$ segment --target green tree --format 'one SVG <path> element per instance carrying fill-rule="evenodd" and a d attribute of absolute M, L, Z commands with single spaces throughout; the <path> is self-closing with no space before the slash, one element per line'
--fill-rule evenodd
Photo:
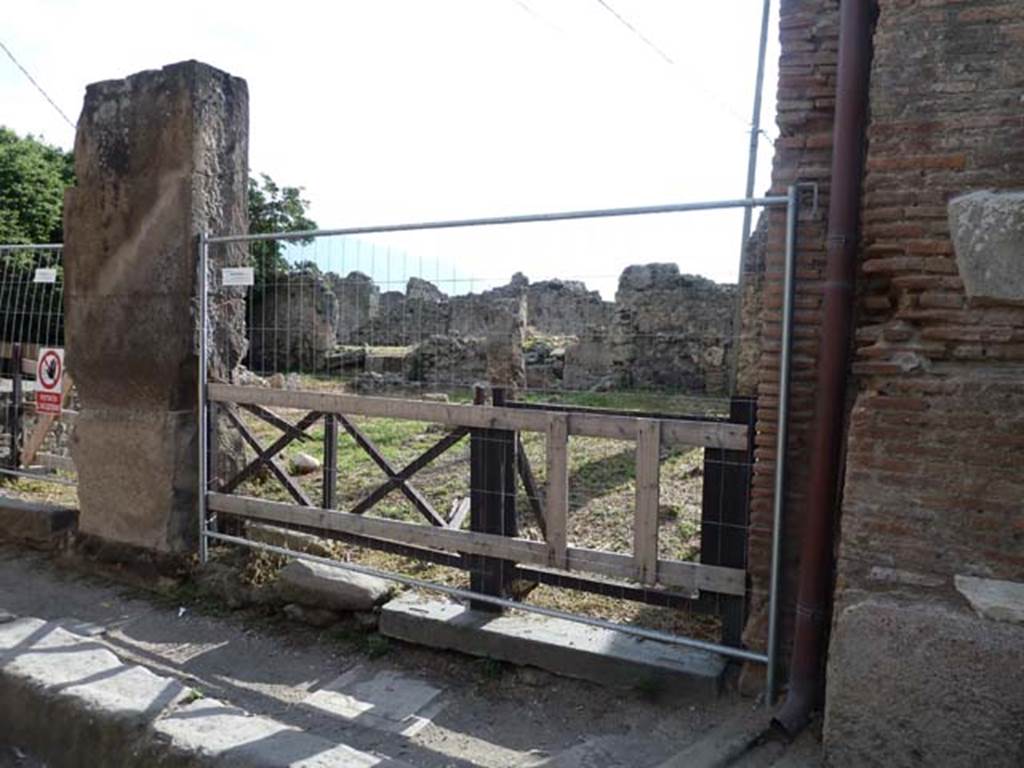
<path fill-rule="evenodd" d="M 73 163 L 71 154 L 41 141 L 29 135 L 23 138 L 7 128 L 0 127 L 0 243 L 12 244 L 62 242 L 62 210 L 64 190 L 73 183 Z"/>
<path fill-rule="evenodd" d="M 250 177 L 248 190 L 249 230 L 251 234 L 265 234 L 287 232 L 296 232 L 316 229 L 316 223 L 305 215 L 309 202 L 302 197 L 303 187 L 280 187 L 268 174 L 260 174 L 260 180 Z M 273 275 L 287 270 L 288 266 L 283 254 L 284 242 L 276 241 L 256 241 L 251 244 L 251 253 L 253 257 L 257 284 L 264 284 Z M 297 242 L 308 243 L 311 238 L 300 238 Z"/>

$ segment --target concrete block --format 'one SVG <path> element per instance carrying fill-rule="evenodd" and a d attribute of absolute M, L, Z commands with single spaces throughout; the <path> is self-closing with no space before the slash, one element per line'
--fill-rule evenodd
<path fill-rule="evenodd" d="M 829 651 L 824 738 L 826 764 L 838 768 L 881 764 L 893 768 L 933 765 L 948 768 L 983 766 L 994 768 L 1024 765 L 1024 627 L 982 619 L 970 612 L 939 601 L 911 601 L 878 596 L 852 597 L 837 612 Z"/>
<path fill-rule="evenodd" d="M 957 263 L 968 297 L 991 302 L 1024 305 L 1024 192 L 979 191 L 952 199 L 948 206 L 950 227 L 955 249 Z"/>
<path fill-rule="evenodd" d="M 74 529 L 77 525 L 78 511 L 71 508 L 2 496 L 0 496 L 0 540 L 19 542 L 45 547 L 51 545 L 65 533 Z"/>
<path fill-rule="evenodd" d="M 723 657 L 710 653 L 637 638 L 620 632 L 587 626 L 566 620 L 512 614 L 501 616 L 473 611 L 459 604 L 427 600 L 410 595 L 388 602 L 381 610 L 380 634 L 405 641 L 433 647 L 449 649 L 517 664 L 535 666 L 553 673 L 619 687 L 656 684 L 668 690 L 684 690 L 712 694 L 717 693 L 726 663 Z"/>

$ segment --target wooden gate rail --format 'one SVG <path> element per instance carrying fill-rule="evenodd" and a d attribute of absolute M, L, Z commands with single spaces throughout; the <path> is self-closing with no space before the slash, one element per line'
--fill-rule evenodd
<path fill-rule="evenodd" d="M 209 385 L 209 400 L 257 408 L 276 407 L 307 409 L 314 414 L 334 414 L 338 422 L 387 475 L 388 479 L 348 513 L 228 495 L 237 482 L 208 498 L 209 509 L 226 514 L 390 541 L 478 558 L 569 572 L 583 572 L 637 583 L 644 586 L 676 588 L 697 595 L 702 591 L 740 597 L 745 593 L 745 570 L 720 565 L 658 559 L 658 525 L 660 453 L 663 447 L 683 445 L 711 447 L 747 448 L 749 425 L 715 421 L 656 419 L 588 412 L 554 411 L 484 404 L 464 405 L 304 391 L 258 389 L 224 384 Z M 537 504 L 545 540 L 541 542 L 520 538 L 515 531 L 489 530 L 479 524 L 467 532 L 453 529 L 407 481 L 416 471 L 456 443 L 467 431 L 502 433 L 537 432 L 546 434 L 547 486 L 543 504 Z M 631 555 L 568 546 L 569 479 L 568 440 L 573 435 L 629 440 L 636 442 L 636 491 Z M 455 430 L 406 467 L 398 471 L 346 417 L 353 415 L 441 423 Z M 361 516 L 377 502 L 396 488 L 410 499 L 432 526 Z M 288 444 L 294 435 L 286 434 L 264 453 L 264 457 Z M 534 482 L 533 496 L 540 494 Z"/>
<path fill-rule="evenodd" d="M 238 517 L 382 539 L 398 543 L 498 558 L 534 566 L 551 567 L 548 545 L 542 542 L 483 533 L 464 531 L 306 507 L 285 503 L 211 492 L 208 496 L 208 509 Z M 656 577 L 659 584 L 693 593 L 703 590 L 732 595 L 743 595 L 745 590 L 745 571 L 684 561 L 656 560 Z M 585 572 L 617 579 L 634 579 L 636 571 L 633 556 L 578 547 L 566 547 L 566 570 Z"/>
<path fill-rule="evenodd" d="M 210 382 L 208 386 L 209 400 L 218 402 L 301 409 L 320 412 L 438 423 L 453 427 L 508 430 L 547 433 L 550 412 L 510 406 L 465 405 L 401 399 L 297 390 L 276 390 Z M 661 419 L 660 446 L 688 446 L 746 450 L 748 429 L 744 424 L 703 420 Z M 566 412 L 568 434 L 573 435 L 633 441 L 637 439 L 639 418 L 588 412 Z"/>

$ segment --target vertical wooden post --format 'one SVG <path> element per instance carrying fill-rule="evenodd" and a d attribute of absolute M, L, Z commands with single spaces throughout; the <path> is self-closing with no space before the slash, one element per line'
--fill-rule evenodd
<path fill-rule="evenodd" d="M 660 496 L 660 421 L 642 418 L 637 425 L 636 462 L 636 497 L 634 523 L 634 545 L 633 549 L 637 581 L 646 584 L 654 584 L 657 578 L 658 534 L 658 516 Z"/>
<path fill-rule="evenodd" d="M 704 455 L 700 561 L 704 564 L 740 568 L 746 568 L 749 513 L 749 499 L 753 461 L 756 401 L 752 398 L 733 397 L 730 406 L 730 421 L 748 425 L 748 445 L 746 450 L 705 449 Z M 715 595 L 714 599 L 722 624 L 722 643 L 740 646 L 745 618 L 745 599 L 737 596 Z"/>
<path fill-rule="evenodd" d="M 22 351 L 21 344 L 16 342 L 12 344 L 12 357 L 13 371 L 11 417 L 10 421 L 11 429 L 10 468 L 17 470 L 21 463 L 22 425 L 23 406 Z"/>
<path fill-rule="evenodd" d="M 324 445 L 322 507 L 329 510 L 335 509 L 337 504 L 338 454 L 338 423 L 334 414 L 324 414 Z"/>
<path fill-rule="evenodd" d="M 515 537 L 518 532 L 516 513 L 516 462 L 517 441 L 515 432 L 507 430 L 482 429 L 471 432 L 471 468 L 470 527 L 472 531 Z M 470 577 L 472 590 L 483 594 L 508 597 L 514 572 L 514 564 L 497 558 L 470 556 Z M 493 404 L 498 407 L 505 405 L 505 390 L 496 387 L 493 391 Z M 492 605 L 480 602 L 470 604 L 473 608 L 491 611 L 501 611 Z M 478 391 L 475 401 L 481 399 Z"/>
<path fill-rule="evenodd" d="M 548 542 L 550 566 L 565 569 L 567 565 L 567 520 L 569 504 L 568 427 L 568 415 L 552 413 L 548 418 L 546 447 L 547 455 L 547 488 L 544 508 L 546 541 Z"/>

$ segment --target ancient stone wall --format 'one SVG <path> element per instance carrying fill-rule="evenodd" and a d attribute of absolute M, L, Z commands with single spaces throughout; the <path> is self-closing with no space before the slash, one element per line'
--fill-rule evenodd
<path fill-rule="evenodd" d="M 650 264 L 627 267 L 620 277 L 616 298 L 611 344 L 614 369 L 618 376 L 620 386 L 639 389 L 673 389 L 696 393 L 725 394 L 727 385 L 728 360 L 733 350 L 737 298 L 736 285 L 720 285 L 703 277 L 680 274 L 676 264 Z"/>
<path fill-rule="evenodd" d="M 381 302 L 381 294 L 379 288 L 368 275 L 354 270 L 344 277 L 329 272 L 324 275 L 337 298 L 336 335 L 338 343 L 345 344 L 355 342 L 358 330 L 380 314 Z"/>
<path fill-rule="evenodd" d="M 421 382 L 421 371 L 433 370 L 432 381 L 460 385 L 478 380 L 473 351 L 460 371 L 457 350 L 476 348 L 462 343 L 483 341 L 491 357 L 490 371 L 518 387 L 526 385 L 527 356 L 535 370 L 531 378 L 541 388 L 632 388 L 672 390 L 723 395 L 729 390 L 737 311 L 737 288 L 693 276 L 680 275 L 675 264 L 628 267 L 622 275 L 616 302 L 606 302 L 580 282 L 553 280 L 532 283 L 518 272 L 508 284 L 479 293 L 448 296 L 427 280 L 411 277 L 404 292 L 380 292 L 368 276 L 356 272 L 344 277 L 299 270 L 280 277 L 269 291 L 256 293 L 250 317 L 252 344 L 249 366 L 256 370 L 324 370 L 324 358 L 338 344 L 360 344 L 372 347 L 411 347 L 430 341 L 409 365 Z M 427 349 L 439 352 L 439 362 L 427 364 L 424 359 Z M 526 338 L 541 339 L 524 358 Z M 451 337 L 458 344 L 442 344 L 440 337 Z"/>
<path fill-rule="evenodd" d="M 248 96 L 245 82 L 198 62 L 186 62 L 88 86 L 77 130 L 75 148 L 76 186 L 67 191 L 64 215 L 68 368 L 82 402 L 72 438 L 72 452 L 79 475 L 80 532 L 108 541 L 165 552 L 192 552 L 197 532 L 198 339 L 193 311 L 196 292 L 197 238 L 200 232 L 246 231 Z M 216 330 L 212 337 L 211 372 L 228 381 L 245 350 L 242 297 L 225 292 L 209 306 Z M 211 268 L 242 263 L 240 248 L 226 248 L 215 253 Z"/>

